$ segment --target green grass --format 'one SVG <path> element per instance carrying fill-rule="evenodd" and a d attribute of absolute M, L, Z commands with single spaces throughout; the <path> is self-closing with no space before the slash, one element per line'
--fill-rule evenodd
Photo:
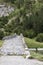
<path fill-rule="evenodd" d="M 43 55 L 42 54 L 37 52 L 37 53 L 33 51 L 30 52 L 32 58 L 37 59 L 41 61 L 43 61 Z"/>
<path fill-rule="evenodd" d="M 2 46 L 3 42 L 4 41 L 0 40 L 0 48 Z"/>
<path fill-rule="evenodd" d="M 30 48 L 43 48 L 43 43 L 42 43 L 35 41 L 35 39 L 26 38 L 25 36 L 25 41 L 29 49 Z"/>

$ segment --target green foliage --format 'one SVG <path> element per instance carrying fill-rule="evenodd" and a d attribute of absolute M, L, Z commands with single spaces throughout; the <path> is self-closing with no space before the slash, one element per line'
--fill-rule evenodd
<path fill-rule="evenodd" d="M 4 31 L 0 30 L 0 38 L 1 40 L 4 36 Z"/>
<path fill-rule="evenodd" d="M 36 33 L 31 29 L 30 31 L 29 29 L 28 37 L 30 38 L 34 38 L 36 35 Z"/>
<path fill-rule="evenodd" d="M 6 17 L 0 17 L 0 28 L 3 28 L 6 23 L 7 25 L 8 19 L 7 15 Z"/>
<path fill-rule="evenodd" d="M 43 4 L 38 2 L 39 3 L 36 3 L 33 10 L 34 10 L 33 13 L 32 18 L 33 24 L 33 28 L 36 33 L 43 33 L 43 17 L 42 19 L 43 15 L 43 11 L 42 13 L 43 9 Z M 41 28 L 41 29 L 40 30 L 40 28 Z"/>
<path fill-rule="evenodd" d="M 1 17 L 0 20 L 0 30 L 2 27 L 5 31 L 4 30 L 5 34 L 5 35 L 9 35 L 13 33 L 17 33 L 18 34 L 23 33 L 23 35 L 30 38 L 33 38 L 37 35 L 35 34 L 43 33 L 43 1 L 41 0 L 36 0 L 38 1 L 34 0 L 2 0 L 8 3 L 10 2 L 11 3 L 14 5 L 15 9 L 8 17 Z M 11 21 L 8 25 L 9 20 L 7 19 L 10 19 Z M 12 19 L 13 19 L 14 20 L 12 20 Z"/>
<path fill-rule="evenodd" d="M 43 33 L 41 33 L 37 35 L 36 40 L 39 42 L 43 42 Z"/>
<path fill-rule="evenodd" d="M 23 32 L 23 33 L 25 37 L 33 38 L 37 35 L 36 34 L 31 28 L 31 30 L 27 31 L 29 30 L 25 30 L 25 32 Z"/>
<path fill-rule="evenodd" d="M 14 3 L 15 0 L 4 0 L 2 1 L 7 2 Z"/>

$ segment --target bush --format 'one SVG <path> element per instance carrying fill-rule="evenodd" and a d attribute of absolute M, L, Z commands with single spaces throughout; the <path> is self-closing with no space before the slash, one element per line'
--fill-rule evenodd
<path fill-rule="evenodd" d="M 30 38 L 34 38 L 36 35 L 36 33 L 31 29 L 29 32 L 28 37 Z"/>
<path fill-rule="evenodd" d="M 32 29 L 28 31 L 27 29 L 24 33 L 25 38 L 26 37 L 33 38 L 37 35 L 36 34 Z"/>
<path fill-rule="evenodd" d="M 30 56 L 29 59 L 34 59 L 34 57 Z"/>
<path fill-rule="evenodd" d="M 41 33 L 37 35 L 36 40 L 36 41 L 41 42 L 43 42 L 43 33 Z"/>
<path fill-rule="evenodd" d="M 0 38 L 1 40 L 4 36 L 4 31 L 0 30 Z"/>

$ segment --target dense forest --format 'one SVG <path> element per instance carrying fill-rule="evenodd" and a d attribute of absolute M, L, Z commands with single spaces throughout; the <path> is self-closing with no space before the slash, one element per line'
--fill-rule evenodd
<path fill-rule="evenodd" d="M 8 3 L 11 5 L 15 8 L 14 11 L 11 14 L 9 14 L 9 16 L 6 16 L 6 17 L 0 17 L 0 39 L 2 39 L 4 36 L 11 35 L 15 33 L 20 34 L 20 33 L 23 33 L 23 34 L 25 37 L 33 38 L 38 36 L 38 37 L 41 37 L 43 41 L 43 0 L 2 0 L 2 2 L 4 2 L 8 4 Z M 0 0 L 1 1 L 1 0 Z"/>

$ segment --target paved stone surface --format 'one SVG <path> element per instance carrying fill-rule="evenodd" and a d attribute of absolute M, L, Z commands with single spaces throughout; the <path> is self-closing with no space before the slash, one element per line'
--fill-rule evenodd
<path fill-rule="evenodd" d="M 39 60 L 31 59 L 26 59 L 21 56 L 4 56 L 0 57 L 0 65 L 43 65 L 43 62 L 37 61 Z"/>
<path fill-rule="evenodd" d="M 3 45 L 1 49 L 1 53 L 4 54 L 8 55 L 9 54 L 18 54 L 16 55 L 21 54 L 25 54 L 30 56 L 30 53 L 27 49 L 28 49 L 26 44 L 25 43 L 24 38 L 22 34 L 18 35 L 14 34 L 16 35 L 10 36 L 5 37 L 7 38 L 3 38 L 5 39 Z M 26 52 L 28 51 L 28 53 Z"/>

